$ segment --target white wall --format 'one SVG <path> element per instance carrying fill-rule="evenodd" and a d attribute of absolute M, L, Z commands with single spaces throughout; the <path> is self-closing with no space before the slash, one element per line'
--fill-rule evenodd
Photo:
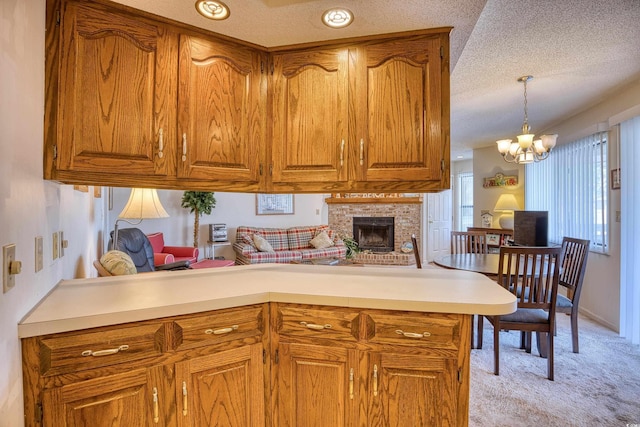
<path fill-rule="evenodd" d="M 16 258 L 22 262 L 22 272 L 16 276 L 16 286 L 5 294 L 0 294 L 0 405 L 0 427 L 14 427 L 23 425 L 23 408 L 20 343 L 17 334 L 17 323 L 57 282 L 64 278 L 82 277 L 89 270 L 91 260 L 95 255 L 97 228 L 95 224 L 100 222 L 102 199 L 94 199 L 91 194 L 75 191 L 71 188 L 42 180 L 44 91 L 44 56 L 45 0 L 1 0 L 0 5 L 0 127 L 2 133 L 0 140 L 0 245 L 16 244 Z M 52 260 L 52 232 L 63 230 L 69 245 L 62 259 Z M 44 236 L 44 268 L 39 272 L 35 272 L 35 236 Z"/>
<path fill-rule="evenodd" d="M 474 150 L 473 155 L 474 191 L 474 226 L 478 227 L 482 226 L 482 221 L 481 214 L 483 210 L 489 210 L 493 215 L 493 228 L 501 228 L 498 221 L 502 213 L 494 211 L 495 205 L 500 195 L 504 193 L 510 193 L 515 195 L 521 209 L 524 209 L 524 166 L 513 163 L 509 163 L 505 162 L 494 144 L 488 147 Z M 484 178 L 489 178 L 494 177 L 497 173 L 501 173 L 506 176 L 518 176 L 518 185 L 513 187 L 499 187 L 483 188 Z"/>
<path fill-rule="evenodd" d="M 326 224 L 328 220 L 328 206 L 323 200 L 330 195 L 316 194 L 294 194 L 294 215 L 256 215 L 256 194 L 215 192 L 216 204 L 210 215 L 204 215 L 200 217 L 199 240 L 200 258 L 205 256 L 209 230 L 208 225 L 215 223 L 226 223 L 228 230 L 228 236 L 231 242 L 235 241 L 235 229 L 241 225 L 268 227 L 288 227 L 292 226 Z M 175 246 L 193 246 L 193 233 L 194 215 L 187 209 L 181 207 L 181 202 L 183 191 L 171 190 L 158 190 L 159 199 L 171 217 L 165 219 L 145 220 L 135 227 L 140 228 L 144 233 L 160 232 L 164 233 L 165 244 Z M 128 200 L 130 189 L 126 188 L 113 188 L 113 208 L 107 211 L 107 222 L 104 230 L 112 230 L 115 220 Z M 216 256 L 223 256 L 228 259 L 235 259 L 235 254 L 230 246 L 216 248 Z M 122 228 L 131 226 L 121 221 L 118 226 Z M 108 237 L 104 243 L 103 250 L 105 250 L 108 241 Z M 92 277 L 97 276 L 94 271 Z M 106 188 L 104 193 L 109 192 Z"/>

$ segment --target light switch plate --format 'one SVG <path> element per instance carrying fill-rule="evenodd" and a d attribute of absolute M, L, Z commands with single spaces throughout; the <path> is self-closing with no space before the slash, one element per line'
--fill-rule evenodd
<path fill-rule="evenodd" d="M 59 236 L 58 232 L 54 232 L 52 235 L 52 259 L 55 260 L 59 257 Z"/>
<path fill-rule="evenodd" d="M 2 265 L 3 271 L 3 293 L 5 293 L 15 286 L 15 275 L 9 274 L 9 270 L 10 262 L 15 261 L 15 244 L 11 244 L 9 245 L 3 246 L 3 261 Z"/>
<path fill-rule="evenodd" d="M 43 268 L 43 237 L 38 235 L 35 239 L 35 271 L 36 273 L 42 270 Z"/>
<path fill-rule="evenodd" d="M 65 242 L 64 237 L 64 233 L 63 231 L 59 231 L 59 245 L 60 243 L 59 252 L 59 256 L 60 258 L 64 257 L 65 253 L 65 248 L 67 243 Z"/>

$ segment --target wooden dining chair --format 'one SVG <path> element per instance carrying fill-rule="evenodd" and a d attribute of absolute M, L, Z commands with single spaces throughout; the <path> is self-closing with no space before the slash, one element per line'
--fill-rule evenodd
<path fill-rule="evenodd" d="M 590 241 L 576 238 L 564 237 L 562 244 L 562 266 L 559 279 L 559 285 L 565 287 L 568 295 L 558 294 L 556 306 L 556 312 L 568 314 L 571 316 L 572 349 L 574 353 L 579 353 L 578 328 L 578 306 L 587 263 Z"/>
<path fill-rule="evenodd" d="M 413 251 L 417 268 L 422 270 L 422 266 L 417 241 L 415 234 L 412 234 L 411 238 Z"/>
<path fill-rule="evenodd" d="M 546 335 L 546 342 L 544 346 L 547 359 L 547 376 L 549 380 L 554 380 L 553 358 L 554 350 L 553 346 L 557 293 L 559 280 L 562 251 L 561 247 L 504 247 L 500 247 L 500 257 L 498 271 L 498 283 L 515 295 L 518 299 L 516 312 L 507 315 L 497 316 L 486 316 L 494 328 L 494 374 L 499 376 L 499 335 L 501 330 L 511 330 L 521 331 L 530 337 L 533 332 L 537 333 L 539 345 L 542 334 Z M 484 316 L 479 316 L 479 326 L 482 326 Z M 530 338 L 526 352 L 530 352 Z"/>
<path fill-rule="evenodd" d="M 488 253 L 486 232 L 482 231 L 451 231 L 451 254 L 468 253 Z"/>

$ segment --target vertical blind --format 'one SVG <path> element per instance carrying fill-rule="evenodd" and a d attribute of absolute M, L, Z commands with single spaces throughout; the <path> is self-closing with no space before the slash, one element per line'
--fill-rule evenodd
<path fill-rule="evenodd" d="M 621 198 L 621 211 L 622 215 L 621 228 L 621 262 L 620 279 L 621 283 L 620 294 L 620 334 L 635 344 L 640 344 L 640 249 L 638 245 L 640 238 L 640 181 L 640 115 L 620 124 L 620 138 Z"/>
<path fill-rule="evenodd" d="M 564 236 L 591 240 L 591 250 L 608 253 L 608 200 L 607 132 L 599 132 L 571 143 L 558 146 L 545 161 L 525 165 L 525 205 L 527 210 L 549 211 L 549 222 L 548 235 L 550 243 L 561 244 Z"/>

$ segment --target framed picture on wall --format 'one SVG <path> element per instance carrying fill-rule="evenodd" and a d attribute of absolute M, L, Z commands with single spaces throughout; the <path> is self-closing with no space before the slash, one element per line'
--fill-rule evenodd
<path fill-rule="evenodd" d="M 620 189 L 620 170 L 619 168 L 617 169 L 612 169 L 611 172 L 611 189 L 613 190 Z"/>
<path fill-rule="evenodd" d="M 256 194 L 256 215 L 290 215 L 294 214 L 294 198 L 293 194 Z"/>

